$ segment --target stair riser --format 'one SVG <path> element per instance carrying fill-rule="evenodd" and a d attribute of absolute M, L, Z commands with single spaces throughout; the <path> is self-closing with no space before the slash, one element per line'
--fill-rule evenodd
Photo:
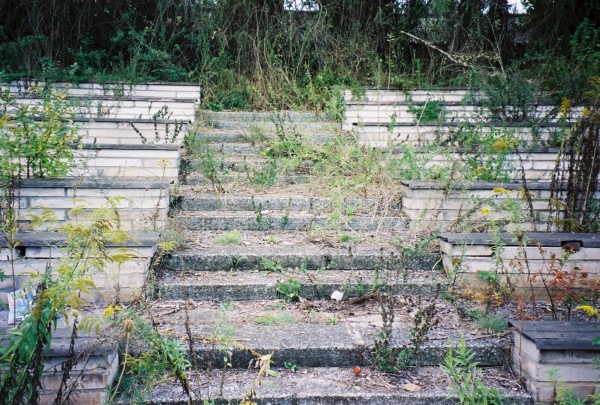
<path fill-rule="evenodd" d="M 177 208 L 188 211 L 259 211 L 318 211 L 329 210 L 333 208 L 331 200 L 326 198 L 287 197 L 279 198 L 275 196 L 265 197 L 258 196 L 254 197 L 240 197 L 236 196 L 228 197 L 191 197 L 187 198 L 184 196 L 181 200 Z M 359 199 L 355 200 L 348 200 L 343 206 L 347 207 L 367 209 L 375 206 L 375 201 L 370 199 Z M 401 210 L 401 203 L 394 204 L 396 205 L 385 207 L 389 209 Z"/>
<path fill-rule="evenodd" d="M 214 133 L 215 132 L 207 132 L 203 130 L 197 133 L 198 138 L 211 142 L 226 143 L 252 143 L 252 135 L 245 131 L 242 132 L 233 130 Z M 320 128 L 315 130 L 315 132 L 304 133 L 305 129 L 303 127 L 303 134 L 304 138 L 308 139 L 320 144 L 333 141 L 335 139 L 335 135 L 327 133 L 318 132 Z M 275 136 L 271 131 L 265 135 L 270 139 L 275 139 Z"/>
<path fill-rule="evenodd" d="M 269 121 L 218 121 L 209 123 L 211 127 L 217 130 L 237 131 L 241 130 L 247 132 L 248 134 L 256 128 L 258 128 L 264 132 L 275 132 L 280 130 L 280 127 Z M 339 124 L 331 124 L 315 122 L 294 122 L 294 126 L 290 126 L 288 121 L 283 125 L 283 131 L 288 134 L 302 133 L 306 131 L 315 131 L 332 130 L 340 129 L 341 125 Z"/>
<path fill-rule="evenodd" d="M 311 181 L 309 176 L 296 175 L 284 176 L 277 175 L 275 185 L 296 184 L 305 184 Z M 196 174 L 191 174 L 180 180 L 182 185 L 192 185 L 194 186 L 209 185 L 213 184 L 206 177 Z M 243 184 L 248 181 L 246 175 L 242 173 L 236 173 L 238 174 L 226 175 L 221 175 L 220 180 L 222 184 L 228 184 L 232 183 Z"/>
<path fill-rule="evenodd" d="M 270 254 L 262 255 L 258 252 L 253 255 L 245 254 L 241 256 L 229 255 L 198 255 L 174 256 L 165 259 L 164 264 L 167 269 L 175 271 L 216 271 L 231 270 L 244 271 L 263 270 L 265 262 L 275 263 L 285 269 L 292 268 L 315 270 L 326 268 L 341 270 L 374 270 L 381 267 L 382 256 L 378 253 L 370 254 L 358 254 L 348 255 L 346 251 L 340 251 L 339 255 L 309 254 L 304 254 L 297 252 L 286 254 Z M 421 269 L 431 269 L 439 259 L 439 255 L 431 253 L 397 263 L 397 270 L 404 269 L 412 270 Z M 382 259 L 387 259 L 387 256 Z"/>
<path fill-rule="evenodd" d="M 370 354 L 371 348 L 355 346 L 349 347 L 301 348 L 289 348 L 267 347 L 261 348 L 253 346 L 253 350 L 266 354 L 274 351 L 272 367 L 283 367 L 285 361 L 300 367 L 345 367 L 352 368 L 356 366 L 365 366 L 373 364 Z M 472 347 L 474 355 L 472 361 L 476 362 L 481 366 L 497 366 L 506 364 L 506 355 L 503 348 L 490 345 L 482 347 Z M 223 355 L 216 348 L 203 346 L 199 344 L 196 348 L 196 361 L 199 367 L 214 368 L 224 368 Z M 430 347 L 424 346 L 414 360 L 415 366 L 436 366 L 443 363 L 448 351 L 447 347 Z M 245 350 L 233 349 L 230 364 L 235 368 L 248 368 L 255 358 Z"/>
<path fill-rule="evenodd" d="M 341 224 L 333 227 L 327 218 L 319 217 L 305 217 L 301 218 L 287 217 L 283 215 L 263 215 L 262 218 L 246 217 L 214 218 L 194 217 L 181 217 L 175 218 L 179 225 L 186 229 L 191 231 L 214 230 L 221 230 L 225 231 L 236 230 L 251 230 L 255 231 L 268 230 L 308 230 L 317 228 L 320 229 L 339 229 L 347 231 L 353 230 L 360 231 L 374 231 L 384 229 L 399 228 L 406 227 L 408 223 L 406 220 L 398 218 L 386 218 L 374 221 L 372 218 L 360 217 L 352 218 L 349 222 L 349 226 Z"/>
<path fill-rule="evenodd" d="M 274 300 L 284 298 L 277 291 L 277 283 L 274 278 L 270 285 L 263 284 L 255 285 L 234 285 L 230 284 L 222 285 L 191 286 L 179 284 L 161 286 L 158 293 L 161 299 L 172 300 L 183 300 L 204 301 L 208 300 L 225 301 Z M 307 299 L 328 299 L 334 291 L 345 291 L 345 297 L 355 297 L 371 290 L 373 286 L 371 283 L 364 283 L 360 285 L 360 291 L 355 283 L 350 289 L 346 283 L 341 282 L 333 284 L 303 285 L 300 291 L 300 297 Z M 419 284 L 407 284 L 398 285 L 394 292 L 401 295 L 432 297 L 434 292 L 432 287 Z"/>

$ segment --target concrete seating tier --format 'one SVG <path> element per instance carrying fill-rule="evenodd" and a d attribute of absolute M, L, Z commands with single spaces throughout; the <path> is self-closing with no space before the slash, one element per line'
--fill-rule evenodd
<path fill-rule="evenodd" d="M 520 241 L 513 233 L 443 233 L 439 235 L 443 265 L 446 272 L 455 276 L 459 285 L 480 286 L 487 285 L 476 275 L 482 271 L 497 271 L 503 280 L 510 279 L 514 285 L 517 293 L 527 299 L 531 296 L 532 288 L 538 299 L 544 300 L 545 292 L 541 276 L 548 277 L 552 267 L 568 271 L 574 270 L 585 276 L 572 287 L 584 289 L 588 283 L 594 283 L 600 280 L 600 269 L 597 264 L 600 259 L 600 234 L 572 233 L 525 232 Z M 560 266 L 559 261 L 567 252 L 569 258 Z M 528 271 L 532 275 L 538 272 L 540 276 L 528 279 Z"/>
<path fill-rule="evenodd" d="M 182 120 L 127 119 L 129 120 L 109 118 L 95 118 L 91 120 L 88 118 L 76 118 L 73 120 L 77 130 L 77 134 L 81 139 L 81 143 L 114 144 L 125 144 L 129 145 L 148 144 L 174 144 L 181 145 L 186 134 L 190 129 L 191 125 L 188 120 Z"/>
<path fill-rule="evenodd" d="M 74 177 L 94 177 L 137 178 L 164 182 L 166 188 L 169 183 L 177 182 L 181 157 L 181 148 L 178 144 L 170 145 L 158 144 L 154 145 L 144 144 L 133 145 L 129 144 L 84 144 L 75 151 L 75 165 L 72 169 L 70 175 Z"/>
<path fill-rule="evenodd" d="M 131 97 L 192 99 L 199 101 L 201 94 L 201 86 L 198 84 L 188 83 L 144 82 L 136 84 L 129 84 L 121 82 L 108 82 L 104 83 L 86 82 L 80 83 L 59 82 L 51 84 L 53 88 L 67 91 L 74 96 L 89 96 L 93 95 L 100 96 Z M 35 79 L 27 80 L 14 80 L 9 83 L 0 85 L 0 89 L 4 91 L 8 90 L 13 94 L 25 95 L 31 93 L 29 89 L 33 86 L 43 86 L 45 82 Z"/>
<path fill-rule="evenodd" d="M 131 254 L 132 259 L 120 265 L 114 263 L 108 264 L 104 270 L 94 273 L 92 277 L 97 290 L 92 292 L 91 296 L 86 298 L 97 304 L 106 304 L 112 302 L 117 298 L 121 302 L 130 302 L 143 296 L 149 266 L 156 250 L 155 245 L 158 239 L 158 232 L 138 232 L 132 234 L 130 241 L 120 244 L 108 244 L 110 254 L 124 249 Z M 17 233 L 14 238 L 21 242 L 12 254 L 7 250 L 6 245 L 7 238 L 3 234 L 0 240 L 0 267 L 8 277 L 0 283 L 0 296 L 2 300 L 6 299 L 6 293 L 13 292 L 12 275 L 13 267 L 17 288 L 22 288 L 27 286 L 32 274 L 44 274 L 48 265 L 52 266 L 57 265 L 64 254 L 62 249 L 65 245 L 66 236 L 62 234 L 50 232 L 32 234 L 28 233 Z M 17 259 L 12 264 L 11 256 Z"/>
<path fill-rule="evenodd" d="M 71 98 L 74 105 L 74 111 L 77 117 L 96 118 L 117 118 L 125 120 L 132 119 L 154 119 L 161 120 L 163 119 L 193 121 L 195 116 L 196 106 L 196 99 L 178 99 L 135 97 L 89 96 L 80 96 Z M 15 101 L 21 105 L 28 105 L 30 106 L 41 105 L 42 99 L 36 96 L 18 96 Z"/>
<path fill-rule="evenodd" d="M 558 148 L 549 148 L 541 147 L 539 148 L 518 148 L 514 153 L 510 153 L 504 156 L 503 166 L 510 177 L 510 180 L 517 182 L 522 181 L 524 176 L 527 181 L 550 181 L 554 171 L 558 152 Z M 468 159 L 477 157 L 485 162 L 488 159 L 498 159 L 499 155 L 495 154 L 489 154 L 489 156 L 482 154 L 477 155 L 464 149 L 439 147 L 429 150 L 425 148 L 418 148 L 413 152 L 417 157 L 418 162 L 422 162 L 424 168 L 428 169 L 435 167 L 445 168 L 454 171 L 454 177 L 460 179 L 463 173 L 468 170 L 472 170 L 474 168 L 466 167 Z M 402 159 L 403 153 L 400 152 L 393 154 L 393 158 Z"/>
<path fill-rule="evenodd" d="M 78 335 L 73 348 L 74 362 L 70 377 L 67 381 L 67 386 L 63 388 L 63 396 L 72 386 L 76 388 L 68 403 L 85 404 L 106 404 L 109 398 L 108 389 L 117 375 L 119 362 L 118 349 L 118 342 L 107 338 L 103 334 L 99 335 L 91 334 L 79 329 Z M 43 371 L 41 382 L 39 404 L 54 403 L 61 383 L 62 375 L 62 365 L 68 358 L 68 353 L 71 340 L 72 328 L 66 326 L 62 320 L 60 325 L 53 333 L 52 340 L 48 350 L 44 351 Z M 0 327 L 0 345 L 7 346 L 9 342 L 9 332 L 5 326 L 6 320 L 1 318 Z"/>
<path fill-rule="evenodd" d="M 30 230 L 31 214 L 41 214 L 45 208 L 52 210 L 59 224 L 69 221 L 86 221 L 87 213 L 97 208 L 111 208 L 108 198 L 117 198 L 114 202 L 121 228 L 130 231 L 143 231 L 160 229 L 166 220 L 169 197 L 169 186 L 165 182 L 124 178 L 118 179 L 70 178 L 72 179 L 25 179 L 21 181 L 15 193 L 20 212 L 19 228 L 24 231 Z M 49 223 L 43 227 L 47 229 L 56 228 L 57 224 Z M 70 212 L 74 207 L 83 207 L 84 209 L 75 213 Z"/>
<path fill-rule="evenodd" d="M 445 122 L 433 124 L 423 123 L 416 124 L 412 123 L 387 123 L 366 122 L 359 124 L 353 124 L 346 130 L 356 130 L 359 134 L 359 143 L 374 147 L 386 148 L 405 143 L 411 143 L 419 145 L 434 143 L 453 145 L 457 145 L 457 137 L 461 131 L 472 131 L 476 134 L 488 134 L 494 131 L 499 131 L 527 144 L 543 144 L 553 139 L 558 138 L 562 131 L 569 131 L 571 125 L 567 123 L 548 123 L 542 124 L 483 122 L 479 125 L 474 125 L 462 122 Z"/>
<path fill-rule="evenodd" d="M 449 187 L 443 183 L 432 181 L 403 181 L 406 188 L 403 194 L 402 211 L 418 226 L 437 226 L 441 229 L 452 226 L 462 229 L 469 227 L 473 229 L 486 228 L 494 226 L 504 229 L 507 223 L 514 222 L 511 218 L 511 214 L 507 209 L 508 202 L 515 203 L 520 207 L 523 222 L 517 222 L 520 228 L 531 230 L 548 228 L 550 208 L 548 203 L 550 196 L 550 182 L 533 182 L 527 183 L 526 189 L 531 199 L 534 218 L 531 218 L 530 208 L 525 196 L 525 186 L 521 183 L 467 182 L 460 182 Z"/>
<path fill-rule="evenodd" d="M 552 403 L 555 398 L 556 384 L 567 385 L 578 398 L 584 398 L 600 392 L 598 381 L 600 374 L 595 360 L 600 354 L 600 347 L 593 344 L 593 340 L 597 337 L 600 324 L 596 322 L 566 321 L 545 322 L 535 321 L 512 321 L 515 346 L 513 353 L 513 371 L 519 375 L 523 376 L 528 389 L 537 403 Z"/>

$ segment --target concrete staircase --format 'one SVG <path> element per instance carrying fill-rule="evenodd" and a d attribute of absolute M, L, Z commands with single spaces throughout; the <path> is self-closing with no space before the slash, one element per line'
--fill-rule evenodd
<path fill-rule="evenodd" d="M 267 186 L 251 181 L 274 163 L 265 156 L 264 140 L 278 136 L 278 131 L 291 131 L 316 143 L 331 142 L 338 137 L 352 137 L 332 124 L 313 114 L 224 113 L 202 112 L 197 134 L 202 153 L 184 158 L 184 174 L 171 213 L 178 235 L 187 234 L 188 248 L 171 255 L 164 261 L 149 310 L 158 328 L 187 340 L 190 348 L 189 359 L 198 372 L 189 374 L 192 399 L 216 399 L 225 403 L 238 403 L 244 399 L 263 404 L 319 404 L 330 403 L 385 404 L 452 403 L 456 398 L 439 367 L 451 346 L 457 347 L 462 337 L 482 368 L 484 381 L 503 381 L 502 392 L 514 403 L 530 403 L 530 399 L 506 370 L 511 343 L 507 335 L 495 335 L 478 329 L 443 297 L 448 282 L 439 270 L 440 253 L 426 251 L 404 258 L 397 247 L 409 241 L 412 231 L 398 201 L 381 205 L 381 195 L 354 195 L 341 203 L 328 196 L 308 169 L 290 172 L 278 167 Z M 410 345 L 418 312 L 433 305 L 437 308 L 428 337 L 412 361 L 416 365 L 398 374 L 388 374 L 374 367 L 382 354 L 373 347 L 383 327 L 382 306 L 394 297 L 391 348 L 399 351 Z M 160 385 L 153 393 L 152 403 L 169 404 L 187 403 L 187 398 L 176 384 Z M 263 358 L 280 377 L 265 376 Z M 334 214 L 340 206 L 352 214 L 339 219 Z M 345 293 L 340 301 L 331 298 L 335 290 Z"/>

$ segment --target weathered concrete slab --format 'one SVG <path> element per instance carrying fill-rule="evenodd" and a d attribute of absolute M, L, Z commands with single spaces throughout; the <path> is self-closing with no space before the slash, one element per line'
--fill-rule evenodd
<path fill-rule="evenodd" d="M 331 217 L 299 212 L 292 212 L 288 213 L 282 212 L 263 213 L 242 211 L 238 212 L 220 211 L 216 213 L 204 212 L 181 212 L 176 219 L 177 223 L 186 229 L 191 231 L 206 230 L 309 230 L 316 227 L 325 229 L 338 228 L 345 230 L 357 230 L 361 231 L 381 229 L 398 228 L 406 226 L 407 220 L 401 217 L 387 217 L 353 216 L 345 224 L 331 224 Z"/>
<path fill-rule="evenodd" d="M 394 290 L 397 294 L 420 296 L 432 296 L 435 292 L 436 284 L 439 279 L 437 274 L 430 271 L 408 272 L 405 279 L 396 279 L 391 274 L 379 275 L 372 271 L 356 270 L 352 272 L 333 269 L 329 270 L 311 270 L 289 269 L 281 273 L 262 271 L 239 271 L 235 261 L 230 266 L 217 271 L 191 273 L 166 273 L 159 283 L 157 296 L 170 300 L 215 300 L 219 301 L 232 300 L 238 301 L 257 300 L 274 300 L 282 297 L 277 291 L 278 282 L 287 282 L 291 279 L 299 282 L 299 296 L 308 299 L 325 299 L 330 297 L 333 291 L 342 291 L 348 296 L 356 296 L 366 293 L 383 281 L 394 286 Z M 401 270 L 396 273 L 402 275 Z"/>
<path fill-rule="evenodd" d="M 355 376 L 350 368 L 345 367 L 341 368 L 325 367 L 327 368 L 302 368 L 296 373 L 291 373 L 282 368 L 274 368 L 281 374 L 281 378 L 265 377 L 256 391 L 256 397 L 253 401 L 261 405 L 293 405 L 353 404 L 370 405 L 450 405 L 459 401 L 446 388 L 443 384 L 431 384 L 427 382 L 442 381 L 446 378 L 438 368 L 418 368 L 409 370 L 402 379 L 397 379 L 366 366 L 359 376 Z M 200 373 L 199 377 L 202 382 L 214 380 L 213 384 L 207 384 L 197 391 L 205 398 L 213 397 L 219 392 L 223 392 L 222 403 L 237 403 L 242 399 L 256 377 L 256 370 L 232 370 L 225 374 L 217 371 Z M 184 405 L 188 402 L 180 387 L 173 384 L 164 384 L 154 389 L 152 399 L 153 403 L 168 405 Z M 524 391 L 505 390 L 501 391 L 506 396 L 509 403 L 519 405 L 532 404 L 531 399 Z M 508 378 L 498 370 L 482 369 L 484 381 L 494 381 L 494 377 Z M 403 389 L 404 383 L 414 382 L 423 387 L 417 392 L 409 392 Z M 223 382 L 220 387 L 217 381 Z M 196 388 L 194 381 L 191 387 Z M 486 375 L 492 378 L 486 380 Z"/>
<path fill-rule="evenodd" d="M 187 193 L 183 189 L 181 194 L 176 196 L 178 203 L 176 208 L 188 211 L 216 211 L 220 210 L 229 211 L 251 211 L 255 210 L 266 211 L 323 211 L 330 210 L 333 205 L 331 198 L 319 197 L 309 197 L 293 194 L 289 195 L 263 194 L 258 193 L 251 195 L 242 195 L 230 194 L 218 196 L 213 194 L 196 193 L 192 192 Z M 373 199 L 358 199 L 350 199 L 344 202 L 344 207 L 352 207 L 356 209 L 368 209 L 377 207 L 377 202 Z M 400 209 L 399 204 L 388 207 L 391 210 Z"/>
<path fill-rule="evenodd" d="M 340 270 L 372 270 L 386 266 L 398 270 L 406 270 L 431 269 L 439 259 L 439 254 L 425 252 L 417 257 L 412 257 L 400 260 L 397 251 L 389 246 L 374 247 L 348 246 L 337 247 L 315 244 L 308 244 L 300 241 L 293 245 L 285 245 L 279 246 L 251 244 L 240 246 L 225 246 L 194 248 L 174 253 L 165 259 L 165 266 L 172 270 L 189 272 L 194 271 L 217 271 L 230 269 L 234 262 L 236 270 L 262 270 L 267 262 L 284 269 L 288 268 L 319 269 L 324 268 Z"/>

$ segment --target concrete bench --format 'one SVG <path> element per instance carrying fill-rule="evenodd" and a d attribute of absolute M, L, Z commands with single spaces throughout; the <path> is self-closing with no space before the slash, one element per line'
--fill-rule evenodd
<path fill-rule="evenodd" d="M 514 123 L 482 122 L 478 125 L 471 124 L 464 122 L 443 122 L 436 124 L 421 123 L 417 126 L 413 123 L 369 122 L 358 124 L 353 124 L 346 126 L 345 130 L 355 130 L 359 136 L 359 143 L 373 147 L 387 148 L 391 145 L 393 147 L 405 143 L 412 143 L 418 145 L 425 145 L 436 143 L 444 145 L 459 146 L 457 138 L 461 131 L 471 131 L 475 134 L 485 135 L 493 131 L 507 135 L 519 140 L 528 145 L 535 143 L 547 143 L 553 139 L 559 139 L 562 132 L 570 130 L 571 124 L 567 123 L 562 124 L 549 122 L 537 124 L 529 123 Z"/>
<path fill-rule="evenodd" d="M 597 367 L 596 362 L 600 355 L 600 346 L 593 344 L 593 340 L 600 335 L 600 323 L 596 322 L 566 321 L 512 321 L 514 340 L 515 345 L 512 355 L 512 366 L 515 373 L 524 378 L 528 390 L 533 396 L 534 401 L 552 403 L 554 399 L 555 390 L 556 386 L 572 390 L 579 398 L 584 399 L 591 395 L 600 393 L 598 382 L 600 371 Z"/>
<path fill-rule="evenodd" d="M 109 253 L 115 253 L 120 249 L 126 248 L 132 253 L 132 259 L 120 265 L 116 263 L 108 264 L 106 268 L 91 275 L 97 289 L 87 299 L 99 304 L 111 303 L 117 295 L 121 302 L 130 302 L 142 296 L 151 260 L 154 255 L 159 234 L 155 232 L 133 232 L 129 242 L 117 244 L 108 244 Z M 49 264 L 52 266 L 57 265 L 60 259 L 65 254 L 62 248 L 65 246 L 66 236 L 62 234 L 53 232 L 44 232 L 40 233 L 17 233 L 14 240 L 21 241 L 12 254 L 7 249 L 7 237 L 1 234 L 0 243 L 0 267 L 8 277 L 0 283 L 0 299 L 5 300 L 6 294 L 13 291 L 12 276 L 14 271 L 17 289 L 26 286 L 32 273 L 43 274 Z M 12 263 L 11 256 L 15 259 Z"/>
<path fill-rule="evenodd" d="M 137 178 L 141 180 L 159 181 L 168 184 L 177 182 L 181 157 L 181 147 L 176 144 L 172 145 L 156 144 L 139 144 L 135 145 L 121 144 L 82 144 L 75 152 L 75 165 L 71 170 L 69 175 L 75 177 L 125 177 L 130 179 Z"/>
<path fill-rule="evenodd" d="M 108 339 L 102 333 L 98 336 L 79 330 L 73 349 L 74 358 L 69 359 L 69 352 L 72 329 L 63 324 L 53 331 L 52 340 L 48 349 L 44 350 L 43 371 L 41 382 L 39 404 L 54 403 L 62 380 L 62 364 L 68 360 L 74 360 L 74 364 L 65 388 L 63 394 L 73 386 L 74 388 L 70 398 L 78 403 L 99 405 L 108 402 L 108 388 L 112 386 L 119 368 L 118 343 L 115 339 Z M 0 319 L 3 323 L 0 327 L 0 345 L 7 347 L 9 343 L 9 332 L 5 320 L 0 314 Z"/>
<path fill-rule="evenodd" d="M 455 277 L 458 283 L 472 286 L 485 286 L 485 284 L 476 274 L 481 271 L 497 272 L 504 282 L 509 278 L 515 287 L 515 293 L 526 299 L 530 298 L 532 292 L 541 300 L 547 297 L 540 276 L 550 277 L 551 267 L 567 271 L 573 270 L 585 277 L 576 281 L 573 288 L 585 293 L 589 290 L 589 284 L 600 279 L 600 268 L 597 263 L 600 258 L 600 234 L 572 233 L 525 232 L 520 242 L 514 234 L 508 233 L 493 234 L 489 233 L 443 233 L 439 235 L 443 266 L 447 273 Z M 539 271 L 539 276 L 530 280 L 529 273 L 532 275 Z M 564 263 L 559 262 L 564 259 Z"/>
<path fill-rule="evenodd" d="M 160 229 L 166 221 L 169 198 L 169 185 L 164 182 L 124 178 L 115 179 L 75 178 L 64 179 L 22 179 L 15 193 L 16 197 L 16 204 L 19 208 L 19 228 L 25 231 L 30 231 L 31 214 L 40 215 L 44 209 L 51 209 L 59 223 L 47 223 L 41 229 L 52 229 L 66 222 L 72 221 L 87 222 L 89 213 L 95 209 L 104 208 L 112 208 L 108 203 L 108 198 L 119 198 L 115 203 L 115 207 L 122 229 L 129 231 L 144 231 Z M 81 211 L 74 213 L 70 211 L 76 207 L 84 207 Z"/>
<path fill-rule="evenodd" d="M 52 83 L 52 88 L 63 90 L 74 96 L 93 96 L 137 97 L 172 98 L 195 99 L 199 103 L 201 95 L 201 88 L 200 84 L 188 83 L 146 82 L 135 84 L 129 84 L 122 82 L 108 82 L 104 83 L 88 82 L 77 83 L 63 82 Z M 9 83 L 0 84 L 0 89 L 7 90 L 11 93 L 21 95 L 31 94 L 30 88 L 36 86 L 44 86 L 44 82 L 40 80 L 32 79 L 28 80 L 14 80 Z"/>
<path fill-rule="evenodd" d="M 402 209 L 408 218 L 422 226 L 428 226 L 435 225 L 441 229 L 454 224 L 460 229 L 479 229 L 491 226 L 492 220 L 495 226 L 504 229 L 506 222 L 510 222 L 511 213 L 506 210 L 507 201 L 519 205 L 524 221 L 518 226 L 528 230 L 546 230 L 549 220 L 550 208 L 548 202 L 551 194 L 550 187 L 550 182 L 527 182 L 527 190 L 532 200 L 534 218 L 531 218 L 530 207 L 524 196 L 524 188 L 522 183 L 467 182 L 459 182 L 452 185 L 449 190 L 445 183 L 433 181 L 403 181 L 404 188 L 403 193 Z"/>
<path fill-rule="evenodd" d="M 541 148 L 518 148 L 515 152 L 506 154 L 502 165 L 511 181 L 521 182 L 524 174 L 526 181 L 550 181 L 554 171 L 558 152 L 558 148 Z M 463 173 L 469 173 L 474 169 L 467 164 L 468 159 L 475 157 L 473 151 L 457 148 L 438 147 L 429 149 L 416 147 L 413 151 L 417 165 L 421 165 L 425 169 L 432 169 L 436 167 L 440 170 L 454 171 L 454 178 L 461 179 Z M 484 161 L 490 159 L 499 159 L 499 154 L 479 154 L 476 156 Z M 400 160 L 404 157 L 404 152 L 393 153 L 392 158 Z M 400 147 L 394 150 L 401 151 Z"/>
<path fill-rule="evenodd" d="M 75 118 L 73 123 L 77 129 L 77 134 L 81 139 L 81 143 L 114 144 L 125 144 L 129 145 L 142 144 L 174 144 L 181 145 L 191 126 L 189 120 L 164 120 L 142 119 L 133 119 L 95 118 L 91 120 L 88 118 Z"/>
<path fill-rule="evenodd" d="M 182 120 L 193 122 L 195 118 L 196 108 L 196 99 L 190 99 L 131 97 L 122 98 L 109 96 L 87 96 L 75 97 L 71 99 L 75 116 L 87 118 L 117 118 L 125 120 L 131 119 Z M 42 106 L 43 100 L 37 96 L 18 96 L 15 100 L 19 105 L 34 106 Z M 7 112 L 11 113 L 10 107 Z"/>

